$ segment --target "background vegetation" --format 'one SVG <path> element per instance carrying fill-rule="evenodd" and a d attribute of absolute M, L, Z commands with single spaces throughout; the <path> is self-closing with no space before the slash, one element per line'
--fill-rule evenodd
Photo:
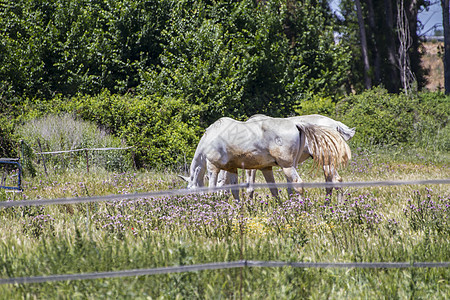
<path fill-rule="evenodd" d="M 282 117 L 320 112 L 356 128 L 356 135 L 350 142 L 353 158 L 349 166 L 340 172 L 345 181 L 448 179 L 450 136 L 448 120 L 450 99 L 439 92 L 423 92 L 422 70 L 416 60 L 412 66 L 417 76 L 416 88 L 406 95 L 399 90 L 401 79 L 388 53 L 397 50 L 396 29 L 370 25 L 370 1 L 361 1 L 369 38 L 371 71 L 364 73 L 357 30 L 359 26 L 351 1 L 341 1 L 342 16 L 336 17 L 325 0 L 221 1 L 185 0 L 19 0 L 0 3 L 0 157 L 22 157 L 26 170 L 22 193 L 0 192 L 0 201 L 137 193 L 185 187 L 175 174 L 186 170 L 198 141 L 208 124 L 225 115 L 243 120 L 257 112 Z M 204 195 L 152 198 L 116 202 L 0 209 L 0 274 L 2 278 L 159 267 L 244 259 L 325 262 L 379 262 L 450 261 L 449 193 L 447 185 L 344 189 L 343 201 L 325 196 L 324 190 L 310 189 L 302 200 L 283 193 L 277 202 L 261 190 L 253 201 L 243 195 L 242 202 L 235 202 L 226 195 Z M 223 270 L 115 279 L 0 286 L 0 296 L 10 299 L 59 298 L 63 299 L 160 298 L 319 298 L 446 298 L 450 294 L 449 269 L 391 269 L 387 270 L 255 268 L 239 270 Z M 133 146 L 131 151 L 89 152 L 90 172 L 84 153 L 46 156 L 46 171 L 38 148 L 44 151 Z M 376 7 L 376 23 L 385 24 L 382 13 L 395 13 L 396 7 Z M 323 177 L 303 166 L 302 178 L 306 181 L 323 181 Z M 1 169 L 8 180 L 17 180 L 17 169 Z M 363 77 L 370 76 L 375 88 L 364 90 Z M 412 9 L 426 8 L 428 1 L 416 1 Z M 276 182 L 286 180 L 275 170 Z M 417 54 L 415 44 L 410 57 Z M 410 23 L 417 26 L 413 15 Z"/>
<path fill-rule="evenodd" d="M 296 114 L 320 113 L 346 122 L 349 126 L 357 127 L 356 141 L 378 145 L 408 143 L 448 150 L 448 99 L 440 94 L 417 93 L 411 97 L 387 93 L 383 88 L 348 96 L 348 90 L 361 91 L 362 73 L 353 64 L 357 64 L 360 53 L 354 33 L 357 25 L 347 0 L 342 2 L 340 18 L 334 15 L 326 1 L 219 1 L 215 2 L 187 0 L 141 1 L 126 0 L 114 1 L 55 0 L 49 1 L 21 0 L 3 4 L 0 13 L 0 125 L 0 154 L 4 157 L 18 157 L 18 140 L 27 138 L 14 129 L 33 119 L 53 115 L 70 114 L 76 119 L 88 121 L 133 147 L 136 165 L 156 168 L 181 167 L 189 161 L 199 138 L 206 127 L 220 117 L 227 116 L 243 120 L 257 112 L 284 117 Z M 374 32 L 375 41 L 381 41 L 386 29 Z M 429 136 L 437 136 L 436 142 L 429 142 Z M 388 91 L 399 90 L 391 87 L 385 79 Z M 365 14 L 370 11 L 368 6 L 363 6 Z M 30 140 L 29 145 L 36 145 L 36 140 Z M 427 3 L 417 4 L 423 8 Z"/>

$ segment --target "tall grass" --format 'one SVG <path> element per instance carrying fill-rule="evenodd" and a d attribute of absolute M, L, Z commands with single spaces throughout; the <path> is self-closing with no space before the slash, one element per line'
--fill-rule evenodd
<path fill-rule="evenodd" d="M 309 189 L 303 199 L 293 196 L 289 197 L 283 189 L 280 202 L 268 196 L 268 190 L 259 190 L 252 201 L 243 195 L 241 202 L 236 202 L 227 195 L 212 194 L 139 199 L 135 201 L 11 208 L 0 210 L 0 274 L 2 278 L 160 267 L 212 262 L 234 261 L 239 259 L 326 262 L 379 262 L 450 261 L 449 219 L 450 197 L 448 185 L 406 186 L 343 189 L 343 200 L 327 197 L 322 189 Z M 0 286 L 0 295 L 6 299 L 60 298 L 65 299 L 151 299 L 155 298 L 174 299 L 192 298 L 297 299 L 336 299 L 423 298 L 444 299 L 450 294 L 450 269 L 304 269 L 284 267 L 280 268 L 257 268 L 238 270 L 222 270 L 110 279 Z M 0 193 L 2 200 L 70 197 L 139 192 L 180 188 L 185 185 L 172 172 L 111 172 L 104 170 L 87 173 L 81 170 L 45 176 L 26 177 L 23 194 Z M 448 160 L 436 160 L 436 156 L 410 156 L 412 150 L 390 155 L 386 150 L 354 149 L 354 160 L 341 174 L 345 181 L 399 179 L 418 179 L 449 178 Z M 304 181 L 323 181 L 321 175 L 304 171 Z M 279 172 L 275 172 L 278 181 L 284 181 Z M 305 165 L 300 170 L 310 170 Z"/>
<path fill-rule="evenodd" d="M 27 153 L 23 153 L 26 159 L 32 159 L 41 162 L 45 160 L 54 171 L 60 171 L 69 168 L 86 167 L 87 163 L 110 170 L 125 170 L 131 167 L 131 156 L 123 151 L 98 151 L 62 153 L 54 155 L 37 156 L 33 153 L 42 151 L 49 152 L 95 148 L 121 148 L 126 147 L 125 143 L 90 122 L 76 119 L 71 114 L 62 114 L 60 115 L 50 115 L 28 121 L 17 129 L 17 134 L 25 141 L 25 145 L 33 150 Z"/>

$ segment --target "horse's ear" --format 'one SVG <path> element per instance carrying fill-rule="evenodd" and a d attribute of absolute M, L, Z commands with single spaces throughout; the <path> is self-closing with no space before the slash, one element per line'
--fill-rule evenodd
<path fill-rule="evenodd" d="M 191 181 L 190 180 L 190 178 L 185 176 L 179 175 L 177 176 L 187 182 Z"/>

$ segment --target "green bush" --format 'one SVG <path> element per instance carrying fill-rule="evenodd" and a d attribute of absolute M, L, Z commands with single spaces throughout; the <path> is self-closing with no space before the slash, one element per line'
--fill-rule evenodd
<path fill-rule="evenodd" d="M 17 149 L 16 138 L 14 135 L 14 125 L 8 117 L 0 115 L 0 157 L 9 158 L 17 157 Z"/>
<path fill-rule="evenodd" d="M 300 104 L 295 107 L 295 111 L 296 115 L 300 115 L 319 114 L 328 116 L 332 116 L 335 114 L 336 106 L 331 97 L 321 97 L 316 95 L 312 95 L 309 97 L 305 97 L 300 103 Z"/>
<path fill-rule="evenodd" d="M 448 125 L 448 117 L 450 113 L 449 97 L 445 96 L 441 93 L 420 93 L 414 97 L 408 97 L 404 94 L 389 94 L 384 88 L 375 88 L 358 95 L 351 95 L 340 102 L 337 106 L 338 118 L 351 127 L 356 127 L 356 134 L 352 141 L 359 143 L 381 145 L 398 145 L 413 144 L 422 147 L 433 147 L 440 150 L 449 150 Z"/>
<path fill-rule="evenodd" d="M 450 110 L 450 97 L 440 92 L 428 93 L 424 92 L 419 94 L 419 100 L 418 98 L 417 108 L 420 116 L 420 120 L 414 124 L 416 132 L 420 133 L 418 141 L 420 145 L 446 151 L 450 151 L 450 126 L 449 122 Z"/>
<path fill-rule="evenodd" d="M 112 133 L 125 141 L 127 145 L 134 147 L 135 161 L 138 167 L 149 166 L 154 168 L 177 167 L 190 162 L 189 160 L 193 155 L 197 143 L 202 133 L 200 125 L 200 107 L 190 105 L 182 99 L 151 96 L 111 95 L 107 90 L 96 96 L 82 96 L 74 97 L 65 102 L 61 101 L 62 108 L 67 111 L 71 111 L 85 120 L 91 121 L 106 128 Z"/>

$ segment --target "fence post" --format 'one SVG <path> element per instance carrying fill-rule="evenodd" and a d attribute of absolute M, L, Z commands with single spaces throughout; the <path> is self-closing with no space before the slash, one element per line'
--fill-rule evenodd
<path fill-rule="evenodd" d="M 88 174 L 89 172 L 89 165 L 88 150 L 86 149 L 84 149 L 86 157 L 87 171 Z"/>
<path fill-rule="evenodd" d="M 20 155 L 19 160 L 19 162 L 21 158 L 22 160 L 22 165 L 24 162 L 24 141 L 22 140 L 20 140 L 20 150 L 19 154 L 20 152 L 19 156 Z"/>
<path fill-rule="evenodd" d="M 38 144 L 40 152 L 41 152 L 41 155 L 43 162 L 44 170 L 46 175 L 48 176 L 46 165 L 45 157 L 42 153 L 43 152 L 42 149 L 40 141 L 40 139 L 37 139 Z"/>
<path fill-rule="evenodd" d="M 22 174 L 23 170 L 22 169 L 22 165 L 20 164 L 20 160 L 18 160 L 19 173 L 18 174 L 18 185 L 19 191 L 22 191 Z"/>

